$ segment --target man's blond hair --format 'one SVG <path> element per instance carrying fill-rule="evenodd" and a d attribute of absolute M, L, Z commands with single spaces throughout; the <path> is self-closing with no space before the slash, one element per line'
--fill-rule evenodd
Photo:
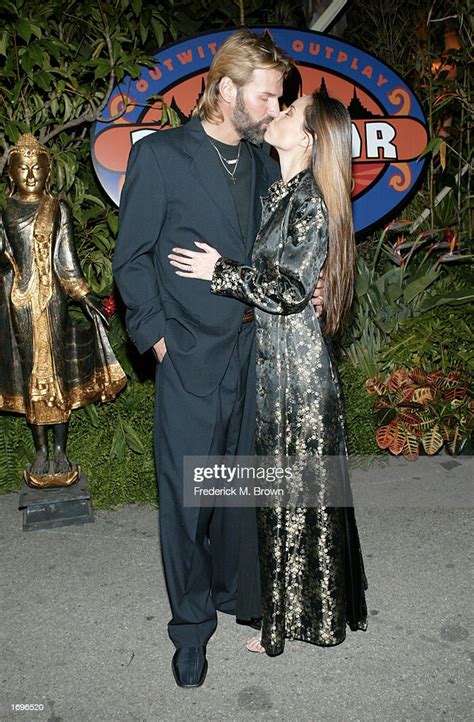
<path fill-rule="evenodd" d="M 219 107 L 219 83 L 223 77 L 229 77 L 240 88 L 250 81 L 254 69 L 272 69 L 279 70 L 284 77 L 290 70 L 293 65 L 293 60 L 282 50 L 275 45 L 269 34 L 259 35 L 246 28 L 242 28 L 231 34 L 224 42 L 217 52 L 213 60 L 208 73 L 205 90 L 192 114 L 210 122 L 220 122 L 224 119 Z"/>

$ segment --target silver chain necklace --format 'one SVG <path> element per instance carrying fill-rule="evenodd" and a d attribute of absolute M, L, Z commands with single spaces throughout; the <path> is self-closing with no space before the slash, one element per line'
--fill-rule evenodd
<path fill-rule="evenodd" d="M 238 166 L 240 158 L 241 148 L 241 142 L 239 142 L 238 153 L 236 159 L 230 160 L 223 157 L 217 146 L 213 143 L 211 139 L 209 138 L 211 144 L 217 152 L 219 158 L 224 169 L 230 177 L 234 185 L 236 181 L 235 176 Z M 233 165 L 235 166 L 232 172 L 229 169 L 226 164 Z"/>

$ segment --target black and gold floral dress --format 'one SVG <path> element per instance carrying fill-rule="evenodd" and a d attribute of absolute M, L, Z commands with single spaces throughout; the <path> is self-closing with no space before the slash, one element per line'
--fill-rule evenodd
<path fill-rule="evenodd" d="M 285 638 L 300 640 L 323 646 L 333 646 L 345 640 L 347 624 L 353 630 L 367 630 L 367 610 L 364 591 L 367 585 L 354 512 L 348 472 L 346 434 L 342 410 L 341 392 L 330 342 L 324 335 L 321 321 L 317 318 L 310 300 L 326 257 L 328 244 L 328 220 L 326 206 L 310 172 L 305 169 L 286 183 L 276 181 L 262 200 L 262 222 L 254 247 L 251 267 L 223 257 L 217 261 L 211 284 L 211 292 L 236 298 L 256 307 L 257 371 L 257 417 L 256 454 L 262 456 L 294 460 L 294 469 L 300 469 L 299 485 L 312 487 L 307 496 L 311 503 L 300 505 L 274 505 L 257 509 L 257 520 L 262 589 L 262 644 L 270 655 L 280 654 L 284 649 Z"/>

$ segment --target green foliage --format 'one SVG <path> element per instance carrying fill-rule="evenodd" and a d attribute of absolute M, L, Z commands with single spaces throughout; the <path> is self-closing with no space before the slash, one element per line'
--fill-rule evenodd
<path fill-rule="evenodd" d="M 386 22 L 386 3 L 360 0 L 349 5 L 346 39 L 370 50 L 400 73 L 414 89 L 428 117 L 429 141 L 423 155 L 429 156 L 426 183 L 417 191 L 402 217 L 412 220 L 394 224 L 394 230 L 406 230 L 409 236 L 401 235 L 395 243 L 387 243 L 386 232 L 371 237 L 360 244 L 353 307 L 342 338 L 342 346 L 350 360 L 367 378 L 402 369 L 417 369 L 448 374 L 451 370 L 468 375 L 472 370 L 472 266 L 459 266 L 459 260 L 468 260 L 472 242 L 472 145 L 471 138 L 472 98 L 470 94 L 472 51 L 472 43 L 469 7 L 466 0 L 394 0 L 390 6 L 390 22 Z M 429 432 L 432 441 L 437 432 L 436 414 L 432 414 Z M 399 437 L 391 441 L 398 448 Z M 420 234 L 413 240 L 415 230 Z"/>
<path fill-rule="evenodd" d="M 347 424 L 349 452 L 351 456 L 363 457 L 381 453 L 375 441 L 376 426 L 373 410 L 373 399 L 367 391 L 365 385 L 366 377 L 362 370 L 353 365 L 348 359 L 339 362 L 339 371 L 344 397 L 344 411 Z"/>
<path fill-rule="evenodd" d="M 348 5 L 346 39 L 368 49 L 395 69 L 413 88 L 421 102 L 428 120 L 429 140 L 424 154 L 429 156 L 426 183 L 418 190 L 403 216 L 418 222 L 421 229 L 449 226 L 455 230 L 458 241 L 462 248 L 472 242 L 473 197 L 472 190 L 472 128 L 471 121 L 474 110 L 471 87 L 472 79 L 472 37 L 471 8 L 467 0 L 394 0 L 390 3 L 389 18 L 387 22 L 387 4 L 379 0 L 359 0 Z"/>
<path fill-rule="evenodd" d="M 117 400 L 108 404 L 93 407 L 97 411 L 93 420 L 88 413 L 92 407 L 72 413 L 70 441 L 68 447 L 68 454 L 87 474 L 95 508 L 109 508 L 113 505 L 136 502 L 156 504 L 157 500 L 152 432 L 154 388 L 151 382 L 130 384 Z"/>
<path fill-rule="evenodd" d="M 62 131 L 95 120 L 108 98 L 112 84 L 123 79 L 126 74 L 136 79 L 140 73 L 140 66 L 152 63 L 147 41 L 152 41 L 152 49 L 159 46 L 166 40 L 177 36 L 177 28 L 172 15 L 162 13 L 156 4 L 147 3 L 145 8 L 140 2 L 72 0 L 66 4 L 60 0 L 51 0 L 41 3 L 30 0 L 20 0 L 16 2 L 3 2 L 2 42 L 0 47 L 5 57 L 5 65 L 2 71 L 3 100 L 1 108 L 1 119 L 4 126 L 3 145 L 16 142 L 18 135 L 28 129 L 45 142 Z M 56 160 L 70 165 L 75 148 L 57 148 L 58 156 Z M 70 144 L 75 134 L 69 134 L 62 139 Z M 59 157 L 68 152 L 72 154 L 70 158 Z"/>
<path fill-rule="evenodd" d="M 439 369 L 445 372 L 449 370 L 466 370 L 471 376 L 474 372 L 474 335 L 469 318 L 474 317 L 474 308 L 472 304 L 464 308 L 458 306 L 432 310 L 409 319 L 400 322 L 399 327 L 385 344 L 379 355 L 380 367 L 383 372 L 393 371 L 396 367 L 411 368 L 420 368 L 427 372 Z"/>
<path fill-rule="evenodd" d="M 384 0 L 360 0 L 349 4 L 347 16 L 347 29 L 344 34 L 345 39 L 358 45 L 381 58 L 405 78 L 413 79 L 416 74 L 413 63 L 413 59 L 418 49 L 418 39 L 413 29 L 422 16 L 423 6 L 429 4 L 419 0 L 392 0 L 389 10 Z"/>
<path fill-rule="evenodd" d="M 33 460 L 35 453 L 32 436 L 26 424 L 24 417 L 10 414 L 1 414 L 0 419 L 0 492 L 4 493 L 16 490 L 20 485 L 25 467 Z"/>
<path fill-rule="evenodd" d="M 404 227 L 405 223 L 393 223 L 382 232 L 377 248 L 370 261 L 362 255 L 357 259 L 355 290 L 351 313 L 345 325 L 341 341 L 342 350 L 367 377 L 374 376 L 384 370 L 389 370 L 400 364 L 400 355 L 403 349 L 402 336 L 408 327 L 412 335 L 417 325 L 426 345 L 430 339 L 423 325 L 427 314 L 436 312 L 438 337 L 432 339 L 431 358 L 441 357 L 443 350 L 435 343 L 443 336 L 443 328 L 449 323 L 446 309 L 460 308 L 456 317 L 464 330 L 463 318 L 467 322 L 474 295 L 463 274 L 452 264 L 470 260 L 469 256 L 456 255 L 444 252 L 449 245 L 444 240 L 444 230 L 420 233 L 413 241 L 400 236 L 395 243 L 386 242 L 390 232 Z M 468 357 L 462 353 L 456 356 L 459 366 L 464 358 L 467 363 Z M 393 348 L 397 355 L 392 358 L 389 351 Z M 379 261 L 380 250 L 384 255 L 384 260 Z"/>

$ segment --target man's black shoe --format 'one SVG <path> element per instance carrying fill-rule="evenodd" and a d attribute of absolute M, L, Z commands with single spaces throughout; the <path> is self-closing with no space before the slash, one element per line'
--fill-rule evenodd
<path fill-rule="evenodd" d="M 176 650 L 172 660 L 172 671 L 177 685 L 184 688 L 194 688 L 202 685 L 206 677 L 208 666 L 205 647 L 184 647 Z"/>
<path fill-rule="evenodd" d="M 237 618 L 236 620 L 237 624 L 248 626 L 256 630 L 261 630 L 262 626 L 262 622 L 261 618 L 253 618 L 249 620 L 245 619 L 245 620 Z"/>

